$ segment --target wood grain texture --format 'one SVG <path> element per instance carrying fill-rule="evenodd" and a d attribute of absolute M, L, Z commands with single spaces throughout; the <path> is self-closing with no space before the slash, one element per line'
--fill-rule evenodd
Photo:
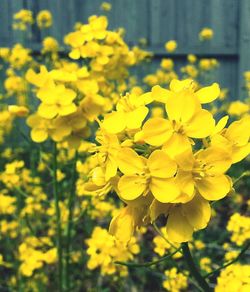
<path fill-rule="evenodd" d="M 196 54 L 200 57 L 210 57 L 217 58 L 221 64 L 216 77 L 223 86 L 229 85 L 232 90 L 232 97 L 242 97 L 242 87 L 244 81 L 242 77 L 243 72 L 250 69 L 250 0 L 105 0 L 112 4 L 112 10 L 108 12 L 100 11 L 102 0 L 0 0 L 0 17 L 1 21 L 0 32 L 0 47 L 9 46 L 24 40 L 18 31 L 12 31 L 12 14 L 23 8 L 32 10 L 35 17 L 41 9 L 49 9 L 53 15 L 54 25 L 45 32 L 41 32 L 33 25 L 28 33 L 31 37 L 25 40 L 25 45 L 38 49 L 43 38 L 47 35 L 55 36 L 62 44 L 64 35 L 72 30 L 76 22 L 86 22 L 90 15 L 107 13 L 109 20 L 109 27 L 113 30 L 123 26 L 126 31 L 125 39 L 131 45 L 135 44 L 140 38 L 147 38 L 149 48 L 155 55 L 154 67 L 160 57 L 173 57 L 178 66 L 184 62 L 187 54 L 192 53 Z M 208 42 L 200 42 L 198 36 L 199 32 L 204 27 L 211 27 L 215 33 L 214 38 Z M 164 49 L 164 42 L 174 38 L 178 43 L 178 50 L 169 56 Z"/>

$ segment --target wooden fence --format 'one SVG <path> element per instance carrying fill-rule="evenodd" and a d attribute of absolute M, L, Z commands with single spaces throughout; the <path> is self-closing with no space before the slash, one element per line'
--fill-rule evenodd
<path fill-rule="evenodd" d="M 155 53 L 155 58 L 151 70 L 158 62 L 160 57 L 168 56 L 164 49 L 164 43 L 170 39 L 175 39 L 178 43 L 178 48 L 176 52 L 171 54 L 178 64 L 182 64 L 185 60 L 188 53 L 192 53 L 202 57 L 210 57 L 217 58 L 221 64 L 215 77 L 220 82 L 221 86 L 230 88 L 233 99 L 242 97 L 243 72 L 250 69 L 250 0 L 105 0 L 112 4 L 112 9 L 108 14 L 111 28 L 123 27 L 127 30 L 126 39 L 131 46 L 141 38 L 146 38 L 148 42 L 148 49 Z M 32 10 L 34 14 L 43 9 L 48 9 L 53 13 L 54 25 L 49 30 L 49 34 L 62 41 L 62 37 L 73 28 L 74 24 L 78 21 L 84 22 L 91 14 L 102 14 L 100 7 L 102 0 L 0 0 L 0 47 L 11 45 L 18 41 L 18 33 L 12 30 L 12 14 L 23 8 Z M 214 38 L 209 42 L 201 43 L 198 39 L 198 33 L 204 27 L 211 27 L 215 32 Z M 35 46 L 41 43 L 42 36 L 40 32 L 34 28 L 34 36 L 26 45 Z"/>

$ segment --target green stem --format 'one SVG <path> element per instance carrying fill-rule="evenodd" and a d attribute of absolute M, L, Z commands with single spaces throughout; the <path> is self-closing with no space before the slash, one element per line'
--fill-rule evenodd
<path fill-rule="evenodd" d="M 56 225 L 57 233 L 56 231 L 57 241 L 57 246 L 58 266 L 58 291 L 61 292 L 63 291 L 63 286 L 62 282 L 63 278 L 63 263 L 62 259 L 63 259 L 62 245 L 62 241 L 61 220 L 61 215 L 59 201 L 58 183 L 57 176 L 57 167 L 58 169 L 57 162 L 57 146 L 56 142 L 54 142 L 53 147 L 53 190 L 55 203 L 56 219 Z"/>
<path fill-rule="evenodd" d="M 74 161 L 72 168 L 72 179 L 71 186 L 68 203 L 68 207 L 69 213 L 67 225 L 66 234 L 66 247 L 65 254 L 66 252 L 65 272 L 65 281 L 66 291 L 70 291 L 70 273 L 69 275 L 70 261 L 71 241 L 72 236 L 73 224 L 73 218 L 75 206 L 76 188 L 76 182 L 77 174 L 76 165 L 78 157 L 78 153 L 76 150 Z"/>
<path fill-rule="evenodd" d="M 172 251 L 172 253 L 165 256 L 158 260 L 142 264 L 130 263 L 126 262 L 122 262 L 118 261 L 114 262 L 116 264 L 123 265 L 129 267 L 137 268 L 142 267 L 149 267 L 155 265 L 164 261 L 167 259 L 171 258 L 174 255 L 178 252 L 179 252 L 181 248 L 176 249 L 173 253 Z"/>
<path fill-rule="evenodd" d="M 237 178 L 233 181 L 233 185 L 235 185 L 242 179 L 246 177 L 249 177 L 250 175 L 250 171 L 246 171 L 244 172 Z"/>
<path fill-rule="evenodd" d="M 195 264 L 192 256 L 187 242 L 181 244 L 184 258 L 190 272 L 193 277 L 197 282 L 204 292 L 205 291 L 212 291 L 209 286 L 208 284 L 200 273 L 198 269 Z"/>
<path fill-rule="evenodd" d="M 241 251 L 236 258 L 226 263 L 220 267 L 209 273 L 204 276 L 204 278 L 207 278 L 213 275 L 219 271 L 222 270 L 238 261 L 245 253 L 250 247 L 250 241 L 246 243 L 244 247 L 243 247 Z"/>

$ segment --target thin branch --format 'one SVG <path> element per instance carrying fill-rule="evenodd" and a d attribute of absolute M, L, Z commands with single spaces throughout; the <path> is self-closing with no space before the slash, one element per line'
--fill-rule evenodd
<path fill-rule="evenodd" d="M 208 278 L 216 273 L 221 270 L 222 270 L 238 261 L 246 252 L 250 247 L 250 240 L 242 249 L 241 251 L 236 258 L 226 263 L 220 267 L 209 273 L 204 276 L 204 278 Z"/>
<path fill-rule="evenodd" d="M 170 258 L 175 254 L 180 251 L 181 247 L 180 247 L 170 254 L 167 255 L 158 260 L 149 262 L 143 264 L 139 264 L 126 262 L 123 262 L 117 261 L 113 263 L 129 267 L 136 268 L 145 267 L 149 267 L 154 265 L 158 265 L 157 264 L 162 262 L 168 259 L 169 258 Z"/>

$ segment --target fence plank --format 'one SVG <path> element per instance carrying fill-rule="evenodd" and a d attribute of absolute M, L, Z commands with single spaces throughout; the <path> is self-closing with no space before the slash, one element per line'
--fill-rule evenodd
<path fill-rule="evenodd" d="M 147 38 L 149 45 L 148 49 L 154 53 L 157 60 L 152 67 L 158 62 L 160 57 L 173 57 L 176 63 L 182 64 L 189 53 L 193 53 L 201 57 L 209 57 L 218 58 L 221 65 L 218 71 L 218 77 L 223 86 L 229 84 L 233 91 L 234 96 L 241 94 L 244 81 L 242 77 L 243 72 L 250 69 L 250 0 L 106 0 L 112 4 L 112 10 L 108 12 L 101 11 L 100 7 L 103 0 L 0 0 L 0 17 L 1 21 L 0 38 L 0 46 L 9 46 L 14 43 L 23 41 L 20 32 L 12 30 L 12 14 L 23 8 L 31 9 L 35 16 L 41 9 L 49 9 L 53 15 L 54 25 L 45 32 L 41 32 L 33 25 L 31 29 L 33 37 L 25 43 L 32 48 L 39 49 L 42 40 L 46 34 L 54 36 L 62 43 L 64 35 L 73 29 L 74 24 L 78 21 L 86 23 L 89 15 L 98 14 L 107 14 L 109 19 L 109 29 L 124 27 L 126 31 L 125 39 L 131 46 L 142 37 Z M 204 27 L 211 27 L 215 32 L 213 40 L 201 43 L 198 38 L 198 33 Z M 164 43 L 170 39 L 176 39 L 178 43 L 177 51 L 168 55 L 164 48 Z"/>
<path fill-rule="evenodd" d="M 250 1 L 248 0 L 241 0 L 240 14 L 239 41 L 239 56 L 238 77 L 238 96 L 239 98 L 243 96 L 243 92 L 244 82 L 243 73 L 248 70 L 250 70 L 250 16 Z"/>

